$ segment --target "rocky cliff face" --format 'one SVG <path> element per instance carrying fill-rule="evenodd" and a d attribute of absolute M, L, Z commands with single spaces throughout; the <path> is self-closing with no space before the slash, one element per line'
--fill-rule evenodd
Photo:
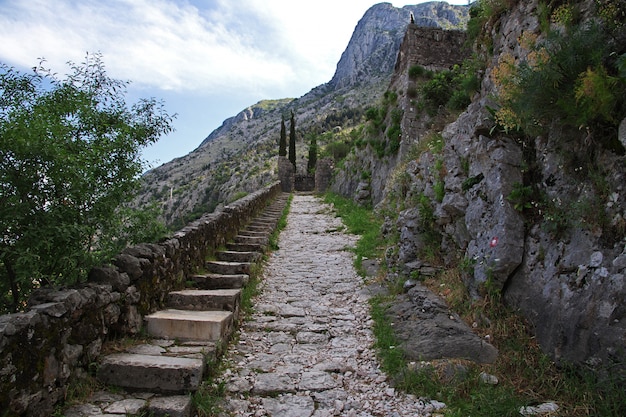
<path fill-rule="evenodd" d="M 502 12 L 488 34 L 492 42 L 493 57 L 488 60 L 480 88 L 465 111 L 441 130 L 443 141 L 441 148 L 425 146 L 429 128 L 416 112 L 403 112 L 403 143 L 385 180 L 371 181 L 372 193 L 381 199 L 378 207 L 401 212 L 395 221 L 391 217 L 385 228 L 400 235 L 399 247 L 387 260 L 400 266 L 407 275 L 422 264 L 421 256 L 435 230 L 442 262 L 449 266 L 464 263 L 472 268 L 465 282 L 475 298 L 491 291 L 502 294 L 505 302 L 522 313 L 532 324 L 542 348 L 557 361 L 589 365 L 599 369 L 625 370 L 626 314 L 626 246 L 626 210 L 624 149 L 617 146 L 610 149 L 602 147 L 585 148 L 589 133 L 568 129 L 556 123 L 545 134 L 521 140 L 514 134 L 501 131 L 494 123 L 491 109 L 498 106 L 493 100 L 496 89 L 491 75 L 504 55 L 522 57 L 529 52 L 520 46 L 522 32 L 541 34 L 537 0 L 517 2 L 511 9 Z M 395 68 L 394 85 L 409 85 L 408 67 L 421 62 L 407 62 Z M 379 159 L 365 151 L 351 170 L 360 164 L 366 169 L 378 169 Z M 356 188 L 343 187 L 349 174 L 338 174 L 339 189 L 347 195 L 355 196 Z M 396 88 L 400 96 L 398 102 L 411 103 L 406 88 Z M 580 156 L 593 153 L 594 169 L 588 167 Z M 532 188 L 542 201 L 534 200 L 526 193 Z M 592 6 L 582 4 L 583 16 Z"/>
<path fill-rule="evenodd" d="M 338 64 L 335 74 L 329 84 L 333 88 L 349 87 L 367 83 L 370 78 L 392 73 L 396 60 L 398 51 L 406 30 L 407 25 L 410 21 L 410 15 L 413 14 L 416 26 L 423 27 L 437 27 L 446 29 L 457 28 L 464 28 L 468 20 L 467 7 L 452 6 L 444 2 L 430 2 L 401 8 L 395 8 L 389 3 L 383 3 L 376 5 L 369 9 L 358 23 L 352 37 Z"/>
<path fill-rule="evenodd" d="M 315 88 L 299 99 L 266 100 L 253 105 L 226 121 L 214 131 L 192 152 L 147 172 L 143 178 L 143 189 L 135 204 L 142 205 L 154 203 L 163 208 L 166 223 L 176 229 L 202 214 L 230 201 L 244 193 L 254 192 L 277 177 L 277 151 L 281 116 L 288 118 L 291 111 L 295 112 L 299 135 L 297 144 L 299 165 L 306 166 L 306 154 L 308 145 L 303 137 L 306 132 L 322 133 L 342 124 L 344 128 L 360 122 L 363 111 L 377 101 L 387 86 L 394 67 L 399 46 L 412 11 L 418 24 L 445 27 L 463 27 L 468 18 L 468 7 L 451 6 L 446 3 L 433 2 L 399 9 L 387 3 L 378 4 L 369 9 L 355 29 L 354 34 L 337 67 L 336 73 L 331 82 Z"/>

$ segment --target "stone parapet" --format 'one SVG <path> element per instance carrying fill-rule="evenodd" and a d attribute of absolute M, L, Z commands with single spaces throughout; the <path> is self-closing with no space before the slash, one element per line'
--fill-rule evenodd
<path fill-rule="evenodd" d="M 87 282 L 72 288 L 55 289 L 45 288 L 34 291 L 25 312 L 0 316 L 0 409 L 9 416 L 48 416 L 53 414 L 55 406 L 65 398 L 69 383 L 91 371 L 90 367 L 95 363 L 105 341 L 139 332 L 145 316 L 164 307 L 168 292 L 183 288 L 187 279 L 194 274 L 217 249 L 236 236 L 239 230 L 264 209 L 281 191 L 280 183 L 276 182 L 225 207 L 222 211 L 205 215 L 174 234 L 171 238 L 157 244 L 141 244 L 127 248 L 112 260 L 111 264 L 91 269 Z"/>

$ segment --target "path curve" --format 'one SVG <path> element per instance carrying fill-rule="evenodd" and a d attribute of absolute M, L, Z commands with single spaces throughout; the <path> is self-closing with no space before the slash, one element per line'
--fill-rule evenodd
<path fill-rule="evenodd" d="M 386 375 L 381 371 L 373 347 L 372 320 L 369 314 L 368 294 L 353 267 L 353 254 L 346 249 L 355 245 L 357 237 L 343 232 L 341 220 L 332 213 L 331 207 L 313 196 L 295 194 L 286 227 L 279 237 L 279 250 L 272 253 L 263 273 L 260 295 L 254 300 L 255 312 L 242 326 L 237 343 L 231 345 L 224 359 L 229 366 L 223 376 L 226 383 L 228 411 L 234 416 L 308 417 L 339 416 L 361 417 L 370 416 L 400 417 L 433 415 L 444 404 L 426 402 L 409 395 L 398 393 L 389 385 Z"/>

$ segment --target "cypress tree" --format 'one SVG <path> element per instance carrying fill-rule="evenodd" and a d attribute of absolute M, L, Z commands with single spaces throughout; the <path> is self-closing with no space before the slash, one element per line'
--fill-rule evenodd
<path fill-rule="evenodd" d="M 281 127 L 279 145 L 279 156 L 286 156 L 287 154 L 287 148 L 286 129 L 284 116 L 282 116 L 281 123 Z"/>
<path fill-rule="evenodd" d="M 317 159 L 317 149 L 316 138 L 315 134 L 312 134 L 311 137 L 309 149 L 309 157 L 307 167 L 307 169 L 309 173 L 313 173 L 315 171 Z"/>
<path fill-rule="evenodd" d="M 289 146 L 289 159 L 294 167 L 294 171 L 296 168 L 296 141 L 295 120 L 295 116 L 293 111 L 291 111 L 290 127 Z"/>

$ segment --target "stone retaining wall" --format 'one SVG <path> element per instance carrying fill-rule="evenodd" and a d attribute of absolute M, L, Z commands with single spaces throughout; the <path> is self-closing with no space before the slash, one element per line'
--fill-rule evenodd
<path fill-rule="evenodd" d="M 88 281 L 80 286 L 64 289 L 40 289 L 33 293 L 26 312 L 0 316 L 0 415 L 5 416 L 51 416 L 54 408 L 67 394 L 68 385 L 95 367 L 103 344 L 106 340 L 138 333 L 142 326 L 143 316 L 162 308 L 168 292 L 184 287 L 187 276 L 203 265 L 207 257 L 234 236 L 252 218 L 261 212 L 280 191 L 280 181 L 224 207 L 222 212 L 207 214 L 159 244 L 142 244 L 127 248 L 113 260 L 112 265 L 95 268 L 90 272 Z"/>

